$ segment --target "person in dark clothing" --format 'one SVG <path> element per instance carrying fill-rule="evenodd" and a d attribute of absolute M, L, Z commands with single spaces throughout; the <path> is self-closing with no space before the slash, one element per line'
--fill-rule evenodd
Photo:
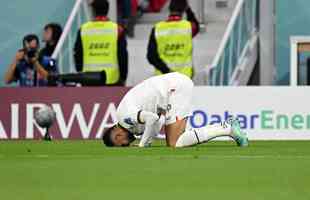
<path fill-rule="evenodd" d="M 109 9 L 109 3 L 105 0 L 94 0 L 92 5 L 95 15 L 94 21 L 84 24 L 78 32 L 74 50 L 74 57 L 77 72 L 105 72 L 107 78 L 106 85 L 115 85 L 124 86 L 126 82 L 128 73 L 128 60 L 127 41 L 123 27 L 110 21 L 107 16 Z"/>
<path fill-rule="evenodd" d="M 17 82 L 20 87 L 30 87 L 43 86 L 47 86 L 47 78 L 50 73 L 57 73 L 57 68 L 56 63 L 51 59 L 47 64 L 43 63 L 39 60 L 38 52 L 39 46 L 39 39 L 35 34 L 30 34 L 25 36 L 23 40 L 23 49 L 18 50 L 14 59 L 12 63 L 9 67 L 5 75 L 4 79 L 6 84 L 10 84 L 13 82 Z"/>
<path fill-rule="evenodd" d="M 39 57 L 40 61 L 41 60 L 45 57 L 51 57 L 55 49 L 60 38 L 62 34 L 62 26 L 56 23 L 49 23 L 51 24 L 47 24 L 44 28 L 43 35 L 43 42 L 45 42 L 45 46 L 44 48 L 40 50 Z"/>
<path fill-rule="evenodd" d="M 171 0 L 170 7 L 169 6 L 170 12 L 170 14 L 166 22 L 172 22 L 170 23 L 177 22 L 181 22 L 183 21 L 182 17 L 184 12 L 186 13 L 187 17 L 187 21 L 190 22 L 191 28 L 191 34 L 193 39 L 199 32 L 199 23 L 195 15 L 190 7 L 187 2 L 187 0 Z M 147 58 L 150 63 L 151 64 L 161 73 L 163 74 L 168 73 L 176 71 L 167 65 L 170 65 L 164 60 L 162 55 L 160 55 L 158 45 L 158 41 L 155 34 L 156 30 L 156 25 L 152 30 L 150 35 L 147 53 Z M 171 45 L 171 41 L 170 43 L 171 46 L 176 46 L 176 47 L 180 46 L 189 45 L 187 44 L 173 44 Z M 186 73 L 183 74 L 190 76 L 192 79 L 193 73 L 190 75 Z M 175 53 L 174 51 L 172 54 Z M 180 73 L 182 73 L 181 70 Z"/>
<path fill-rule="evenodd" d="M 134 34 L 135 22 L 135 10 L 132 4 L 132 0 L 118 0 L 117 2 L 119 9 L 119 17 L 118 22 L 124 27 L 125 33 L 128 37 L 133 38 L 135 33 Z"/>

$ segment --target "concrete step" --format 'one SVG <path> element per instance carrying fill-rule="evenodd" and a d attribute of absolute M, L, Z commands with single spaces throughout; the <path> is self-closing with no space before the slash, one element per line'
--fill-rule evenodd
<path fill-rule="evenodd" d="M 239 0 L 206 0 L 205 3 L 205 18 L 207 22 L 224 21 L 229 21 L 231 16 L 238 1 Z M 227 6 L 219 6 L 219 4 L 226 4 L 224 3 L 225 1 Z"/>
<path fill-rule="evenodd" d="M 169 12 L 162 12 L 160 13 L 147 13 L 142 16 L 143 17 L 139 19 L 138 23 L 141 24 L 152 24 L 167 19 L 168 13 Z"/>
<path fill-rule="evenodd" d="M 135 27 L 135 38 L 129 40 L 148 40 L 149 37 L 152 29 L 154 25 L 151 23 L 147 23 L 149 24 L 137 24 Z"/>
<path fill-rule="evenodd" d="M 219 0 L 205 0 L 206 9 L 205 16 L 207 20 L 206 31 L 199 34 L 194 40 L 194 58 L 193 56 L 195 70 L 196 74 L 194 78 L 195 85 L 203 85 L 205 82 L 205 72 L 209 64 L 210 66 L 217 52 L 222 39 L 237 1 L 238 0 L 227 0 L 227 6 L 222 7 L 218 5 Z M 130 57 L 129 66 L 129 77 L 127 83 L 129 86 L 133 86 L 147 78 L 154 75 L 154 67 L 149 64 L 146 58 L 148 41 L 152 28 L 157 21 L 165 20 L 168 14 L 167 9 L 163 12 L 158 14 L 148 14 L 144 16 L 136 27 L 135 32 L 135 38 L 128 41 L 128 45 Z M 192 0 L 192 2 L 197 2 L 196 0 Z M 225 5 L 222 1 L 221 3 Z"/>

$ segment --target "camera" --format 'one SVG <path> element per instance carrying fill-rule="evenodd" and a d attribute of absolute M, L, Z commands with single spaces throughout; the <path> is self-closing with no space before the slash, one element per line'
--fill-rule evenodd
<path fill-rule="evenodd" d="M 57 86 L 58 84 L 59 83 L 65 86 L 72 86 L 78 84 L 80 84 L 84 86 L 105 86 L 106 84 L 106 74 L 103 70 L 102 72 L 89 72 L 79 73 L 59 74 L 49 74 L 48 79 L 48 85 L 51 86 Z"/>
<path fill-rule="evenodd" d="M 30 50 L 26 50 L 27 57 L 30 58 L 34 58 L 35 57 L 37 53 L 37 49 L 28 49 Z"/>

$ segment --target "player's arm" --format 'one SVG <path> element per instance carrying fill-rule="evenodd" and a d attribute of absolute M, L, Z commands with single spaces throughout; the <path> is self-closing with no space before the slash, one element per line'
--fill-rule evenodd
<path fill-rule="evenodd" d="M 139 147 L 147 147 L 151 146 L 153 139 L 160 131 L 164 123 L 165 119 L 166 118 L 162 115 L 159 120 L 152 125 L 148 126 L 145 127 L 145 129 L 144 134 L 143 134 L 139 144 Z"/>
<path fill-rule="evenodd" d="M 146 125 L 145 130 L 141 138 L 139 145 L 139 147 L 149 147 L 151 145 L 153 138 L 156 134 L 156 133 L 153 126 L 147 126 Z"/>
<path fill-rule="evenodd" d="M 141 123 L 145 124 L 145 130 L 140 141 L 139 146 L 140 147 L 148 147 L 151 145 L 152 141 L 152 140 L 160 130 L 161 128 L 161 120 L 160 122 L 161 117 L 157 114 L 151 112 L 143 111 L 139 111 L 138 114 L 138 119 L 139 123 Z"/>

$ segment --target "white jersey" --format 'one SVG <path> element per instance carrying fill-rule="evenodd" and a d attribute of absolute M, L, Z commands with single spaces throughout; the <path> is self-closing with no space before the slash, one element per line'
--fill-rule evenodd
<path fill-rule="evenodd" d="M 147 111 L 159 114 L 165 116 L 165 124 L 168 125 L 185 118 L 191 116 L 191 104 L 193 85 L 193 81 L 186 76 L 179 73 L 171 73 L 153 77 L 144 81 L 133 88 L 126 94 L 120 103 L 117 110 L 117 116 L 119 124 L 124 128 L 134 134 L 139 135 L 143 134 L 145 128 L 143 124 L 139 123 L 137 118 L 140 111 Z"/>

